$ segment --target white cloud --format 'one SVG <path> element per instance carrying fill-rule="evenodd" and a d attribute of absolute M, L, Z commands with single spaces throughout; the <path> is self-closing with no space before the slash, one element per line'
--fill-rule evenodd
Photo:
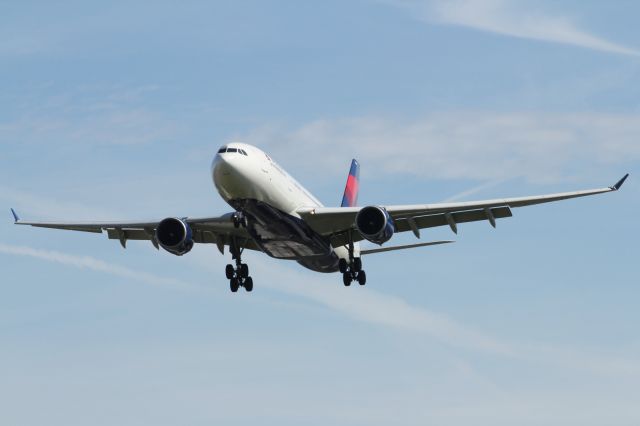
<path fill-rule="evenodd" d="M 282 292 L 314 301 L 350 318 L 371 324 L 402 329 L 411 332 L 423 333 L 455 347 L 501 355 L 510 357 L 515 355 L 510 345 L 503 343 L 467 326 L 458 323 L 444 315 L 414 306 L 400 298 L 383 294 L 374 290 L 358 287 L 347 290 L 340 285 L 332 285 L 309 278 L 291 279 L 292 275 L 290 271 L 277 270 L 271 267 L 266 270 L 260 269 L 260 277 L 270 277 L 260 281 L 260 285 Z M 340 280 L 334 280 L 336 284 Z"/>
<path fill-rule="evenodd" d="M 605 52 L 635 56 L 640 55 L 639 51 L 607 40 L 580 29 L 568 18 L 549 16 L 528 10 L 523 4 L 511 0 L 389 0 L 387 2 L 398 6 L 405 7 L 412 11 L 419 19 L 466 27 L 508 36 L 565 44 Z"/>
<path fill-rule="evenodd" d="M 569 348 L 564 348 L 540 344 L 524 344 L 507 342 L 492 337 L 467 325 L 461 324 L 446 316 L 426 309 L 414 306 L 400 298 L 383 294 L 367 288 L 352 288 L 348 289 L 335 285 L 328 285 L 322 280 L 297 277 L 289 271 L 277 271 L 272 266 L 267 269 L 260 269 L 260 285 L 315 301 L 341 314 L 362 322 L 396 328 L 429 336 L 454 347 L 528 362 L 548 364 L 597 374 L 612 375 L 640 375 L 640 364 L 637 360 L 620 358 L 613 356 L 596 356 Z"/>
<path fill-rule="evenodd" d="M 286 165 L 295 165 L 299 171 L 320 169 L 335 174 L 343 173 L 352 157 L 358 158 L 363 166 L 362 173 L 410 174 L 432 179 L 470 179 L 490 181 L 521 177 L 534 182 L 551 182 L 592 175 L 593 169 L 616 168 L 611 174 L 612 180 L 626 172 L 619 165 L 640 160 L 640 146 L 637 142 L 637 136 L 640 132 L 640 114 L 560 113 L 534 113 L 447 112 L 428 115 L 411 121 L 374 117 L 314 121 L 295 128 L 279 127 L 275 126 L 260 128 L 242 138 L 247 142 L 257 144 L 270 152 L 275 159 Z"/>
<path fill-rule="evenodd" d="M 115 110 L 86 111 L 70 114 L 26 114 L 11 122 L 0 123 L 0 143 L 31 143 L 45 145 L 57 144 L 62 145 L 74 144 L 91 145 L 114 145 L 145 144 L 165 140 L 175 134 L 175 128 L 172 122 L 157 113 L 144 108 L 135 108 L 126 107 Z"/>
<path fill-rule="evenodd" d="M 56 218 L 63 218 L 67 220 L 71 219 L 76 221 L 83 220 L 107 220 L 116 216 L 115 212 L 108 208 L 102 207 L 93 207 L 89 206 L 84 203 L 75 203 L 68 201 L 63 202 L 50 196 L 12 188 L 0 185 L 0 200 L 4 201 L 6 206 L 14 208 L 23 219 L 27 218 L 21 214 L 25 212 L 28 216 L 35 215 L 40 220 L 44 214 L 47 219 Z M 7 216 L 9 211 L 7 207 Z"/>
<path fill-rule="evenodd" d="M 11 255 L 24 256 L 56 263 L 80 269 L 86 269 L 109 274 L 122 278 L 134 280 L 148 284 L 185 289 L 186 288 L 195 288 L 195 286 L 180 280 L 159 276 L 142 271 L 136 270 L 106 262 L 89 256 L 79 256 L 56 251 L 36 249 L 31 247 L 8 245 L 0 243 L 0 253 Z"/>
<path fill-rule="evenodd" d="M 15 104 L 11 117 L 0 121 L 0 144 L 20 144 L 29 143 L 49 146 L 53 144 L 64 147 L 70 144 L 83 145 L 125 145 L 145 144 L 169 139 L 178 131 L 176 122 L 158 111 L 145 106 L 145 95 L 156 90 L 157 86 L 148 85 L 137 87 L 101 86 L 81 86 L 66 93 L 50 94 L 46 86 L 37 88 L 27 92 L 12 95 L 5 95 L 5 101 Z"/>
<path fill-rule="evenodd" d="M 379 326 L 389 327 L 429 336 L 452 347 L 528 362 L 549 364 L 607 376 L 640 376 L 640 365 L 637 360 L 608 356 L 594 356 L 573 349 L 537 344 L 518 344 L 499 340 L 441 314 L 422 308 L 414 306 L 400 298 L 383 294 L 371 289 L 358 287 L 346 289 L 336 284 L 328 285 L 324 279 L 293 271 L 289 268 L 274 266 L 272 258 L 265 261 L 252 261 L 253 274 L 260 277 L 259 288 L 267 288 L 312 301 L 355 320 Z M 110 263 L 88 256 L 80 256 L 54 251 L 0 243 L 0 254 L 31 257 L 80 269 L 87 269 L 141 282 L 152 285 L 166 286 L 178 289 L 203 289 L 181 280 L 156 275 Z M 192 259 L 206 271 L 212 270 L 213 265 L 207 253 L 195 251 Z"/>
<path fill-rule="evenodd" d="M 268 288 L 314 302 L 352 319 L 374 325 L 394 328 L 408 332 L 429 336 L 452 347 L 531 363 L 558 366 L 575 370 L 608 376 L 640 376 L 640 363 L 637 359 L 601 354 L 597 355 L 567 347 L 560 347 L 543 344 L 516 343 L 498 339 L 465 324 L 460 323 L 445 315 L 412 304 L 401 298 L 384 294 L 366 287 L 345 288 L 337 283 L 334 275 L 328 284 L 324 277 L 288 268 L 281 263 L 276 265 L 274 259 L 265 259 L 254 255 L 249 259 L 253 276 L 260 277 L 256 282 L 256 289 Z M 195 252 L 194 261 L 201 267 L 214 273 L 221 273 L 212 266 L 210 258 L 201 252 Z"/>
<path fill-rule="evenodd" d="M 443 202 L 450 202 L 467 199 L 470 196 L 478 193 L 490 188 L 492 188 L 506 181 L 508 179 L 497 179 L 495 180 L 489 181 L 479 185 L 473 187 L 453 195 L 442 201 Z"/>

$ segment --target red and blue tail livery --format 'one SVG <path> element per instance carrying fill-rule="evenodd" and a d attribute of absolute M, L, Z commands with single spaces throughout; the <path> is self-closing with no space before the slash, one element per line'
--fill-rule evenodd
<path fill-rule="evenodd" d="M 357 203 L 358 194 L 359 190 L 359 174 L 360 166 L 357 160 L 353 159 L 345 188 L 341 206 L 344 207 L 355 207 Z"/>

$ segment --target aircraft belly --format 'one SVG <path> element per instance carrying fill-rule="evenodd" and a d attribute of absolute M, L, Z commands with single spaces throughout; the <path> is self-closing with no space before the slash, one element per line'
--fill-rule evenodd
<path fill-rule="evenodd" d="M 328 240 L 314 232 L 304 221 L 281 211 L 261 201 L 253 199 L 240 200 L 236 199 L 229 202 L 237 210 L 244 212 L 247 217 L 248 226 L 247 230 L 258 246 L 268 255 L 275 258 L 296 260 L 307 268 L 322 272 L 332 272 L 337 270 L 338 258 L 335 254 Z"/>
<path fill-rule="evenodd" d="M 261 246 L 266 253 L 275 258 L 288 259 L 298 259 L 302 257 L 316 256 L 323 255 L 325 252 L 319 252 L 315 248 L 289 240 L 271 240 L 267 241 L 263 241 Z"/>

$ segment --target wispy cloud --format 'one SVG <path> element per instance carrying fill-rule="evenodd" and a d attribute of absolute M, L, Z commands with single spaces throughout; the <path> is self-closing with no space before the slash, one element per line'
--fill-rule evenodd
<path fill-rule="evenodd" d="M 395 328 L 410 332 L 426 335 L 453 347 L 529 362 L 551 364 L 606 375 L 640 375 L 640 364 L 635 360 L 614 357 L 592 356 L 581 351 L 538 344 L 517 344 L 499 340 L 441 314 L 415 306 L 400 298 L 383 294 L 374 290 L 363 288 L 346 289 L 336 285 L 330 286 L 320 278 L 310 278 L 302 273 L 292 272 L 289 268 L 275 267 L 262 261 L 252 262 L 252 270 L 261 277 L 260 286 L 315 302 L 347 317 L 370 324 Z M 156 275 L 110 263 L 88 256 L 81 256 L 49 250 L 43 250 L 25 246 L 17 246 L 0 243 L 0 253 L 17 256 L 23 256 L 56 263 L 79 269 L 86 269 L 154 285 L 166 286 L 181 289 L 198 289 L 201 288 L 185 281 Z M 195 252 L 195 260 L 205 271 L 212 268 L 209 256 Z"/>
<path fill-rule="evenodd" d="M 407 8 L 418 18 L 427 21 L 460 26 L 515 37 L 571 45 L 604 52 L 635 56 L 640 55 L 638 50 L 624 46 L 589 33 L 581 29 L 568 18 L 560 16 L 549 16 L 536 11 L 528 10 L 526 3 L 509 0 L 389 0 L 388 3 Z"/>
<path fill-rule="evenodd" d="M 510 345 L 503 343 L 467 326 L 460 324 L 444 315 L 414 306 L 400 298 L 383 294 L 374 290 L 363 288 L 346 289 L 341 286 L 326 284 L 306 277 L 302 286 L 299 280 L 292 280 L 288 271 L 281 275 L 272 267 L 263 272 L 271 278 L 260 283 L 268 288 L 314 301 L 352 319 L 376 325 L 397 328 L 407 331 L 425 334 L 454 347 L 511 357 L 515 355 Z"/>
<path fill-rule="evenodd" d="M 632 358 L 623 358 L 612 355 L 597 355 L 571 348 L 535 343 L 510 342 L 493 337 L 482 331 L 451 318 L 446 315 L 413 305 L 400 297 L 388 295 L 369 288 L 360 287 L 347 289 L 340 285 L 328 284 L 324 278 L 317 276 L 310 277 L 307 273 L 294 271 L 281 265 L 274 265 L 271 259 L 256 259 L 251 261 L 253 274 L 260 277 L 259 286 L 267 288 L 312 301 L 349 318 L 378 326 L 389 327 L 427 336 L 456 348 L 537 364 L 553 365 L 597 374 L 617 376 L 640 375 L 640 361 Z M 203 269 L 212 269 L 209 257 L 204 256 L 196 260 Z"/>
<path fill-rule="evenodd" d="M 296 173 L 320 169 L 337 174 L 342 173 L 347 160 L 354 157 L 361 159 L 363 175 L 373 170 L 378 174 L 408 174 L 437 179 L 468 179 L 491 181 L 520 177 L 535 182 L 554 182 L 577 176 L 582 177 L 590 176 L 592 171 L 640 160 L 640 146 L 637 142 L 637 136 L 640 132 L 640 114 L 560 113 L 448 112 L 432 114 L 413 120 L 396 120 L 375 116 L 329 120 L 317 120 L 293 128 L 281 126 L 260 128 L 240 138 L 266 148 L 277 160 L 297 167 Z M 306 155 L 299 156 L 300 148 L 291 148 L 297 145 L 304 148 Z"/>
<path fill-rule="evenodd" d="M 80 269 L 85 269 L 105 273 L 122 278 L 129 279 L 153 285 L 186 289 L 189 288 L 196 288 L 195 286 L 186 282 L 179 280 L 160 276 L 110 263 L 88 256 L 80 256 L 64 253 L 57 251 L 45 250 L 24 246 L 17 246 L 0 243 L 0 253 L 10 255 L 30 257 L 69 266 Z"/>
<path fill-rule="evenodd" d="M 15 208 L 19 214 L 35 215 L 40 218 L 44 214 L 47 219 L 58 218 L 77 220 L 106 220 L 105 218 L 112 218 L 118 216 L 110 208 L 102 207 L 92 207 L 82 203 L 76 203 L 69 201 L 61 201 L 44 194 L 38 194 L 34 192 L 16 189 L 0 185 L 0 199 L 8 206 Z M 7 218 L 10 217 L 8 207 L 6 211 Z"/>
<path fill-rule="evenodd" d="M 145 96 L 158 89 L 154 85 L 146 85 L 138 87 L 80 87 L 65 93 L 51 94 L 44 88 L 35 88 L 27 93 L 20 93 L 11 101 L 16 103 L 11 116 L 0 120 L 0 144 L 25 143 L 65 146 L 69 144 L 84 145 L 125 145 L 146 144 L 170 139 L 178 131 L 176 122 L 162 113 L 145 105 Z"/>
<path fill-rule="evenodd" d="M 506 181 L 508 179 L 496 179 L 470 188 L 453 195 L 442 201 L 443 202 L 450 202 L 467 199 L 469 197 L 473 195 L 494 187 Z"/>
<path fill-rule="evenodd" d="M 0 123 L 0 143 L 30 143 L 48 145 L 52 143 L 62 145 L 76 144 L 89 145 L 117 145 L 146 144 L 166 140 L 175 133 L 175 128 L 169 120 L 154 112 L 144 108 L 125 108 L 115 110 L 88 111 L 69 114 L 57 113 L 53 116 L 45 114 L 26 114 L 11 122 Z"/>
<path fill-rule="evenodd" d="M 262 276 L 269 276 L 269 280 L 261 281 L 261 285 L 319 303 L 334 311 L 356 320 L 376 325 L 396 328 L 429 336 L 453 347 L 528 362 L 547 364 L 607 375 L 640 375 L 640 363 L 636 360 L 603 356 L 596 356 L 569 348 L 565 348 L 542 344 L 513 343 L 494 338 L 481 331 L 460 323 L 442 314 L 412 305 L 401 298 L 384 294 L 377 291 L 365 288 L 346 289 L 338 286 L 329 286 L 323 281 L 307 278 L 293 279 L 290 271 L 280 274 L 272 267 L 260 271 Z"/>

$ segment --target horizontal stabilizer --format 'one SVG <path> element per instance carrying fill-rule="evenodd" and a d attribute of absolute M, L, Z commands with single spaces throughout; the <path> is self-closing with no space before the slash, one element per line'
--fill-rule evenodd
<path fill-rule="evenodd" d="M 360 250 L 361 255 L 364 255 L 377 253 L 398 250 L 414 248 L 428 246 L 444 244 L 452 243 L 455 241 L 444 240 L 446 241 L 436 241 L 421 243 L 406 245 L 393 246 L 380 248 L 370 249 L 364 249 Z"/>

